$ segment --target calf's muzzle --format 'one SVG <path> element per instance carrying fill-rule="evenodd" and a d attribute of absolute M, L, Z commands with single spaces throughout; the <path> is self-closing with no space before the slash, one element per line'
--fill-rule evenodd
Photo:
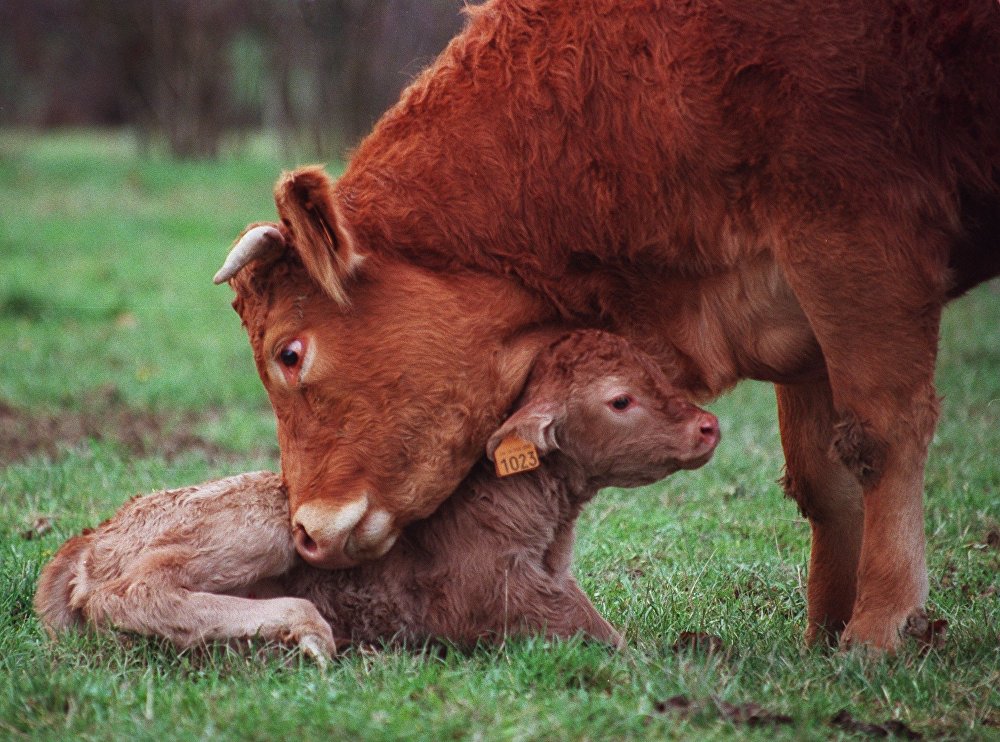
<path fill-rule="evenodd" d="M 715 415 L 708 412 L 702 412 L 698 420 L 698 427 L 702 444 L 713 450 L 721 438 L 719 422 Z"/>

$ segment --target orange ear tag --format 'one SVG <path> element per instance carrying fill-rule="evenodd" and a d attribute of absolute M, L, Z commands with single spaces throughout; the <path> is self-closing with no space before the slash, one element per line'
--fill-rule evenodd
<path fill-rule="evenodd" d="M 540 466 L 540 460 L 536 447 L 531 443 L 513 434 L 503 439 L 497 447 L 494 453 L 494 457 L 496 473 L 499 477 L 504 477 L 535 469 Z"/>

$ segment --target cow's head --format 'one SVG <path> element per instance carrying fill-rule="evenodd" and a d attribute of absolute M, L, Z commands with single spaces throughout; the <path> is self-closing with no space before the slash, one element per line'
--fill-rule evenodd
<path fill-rule="evenodd" d="M 332 197 L 332 184 L 319 168 L 308 168 L 286 175 L 275 189 L 281 224 L 262 224 L 248 230 L 231 251 L 215 282 L 229 281 L 237 294 L 234 304 L 248 332 L 258 370 L 276 414 L 282 465 L 297 548 L 305 560 L 322 567 L 342 567 L 385 554 L 403 526 L 432 512 L 451 493 L 485 449 L 485 443 L 523 387 L 535 353 L 551 338 L 544 332 L 521 330 L 538 322 L 536 302 L 510 282 L 486 276 L 439 274 L 365 252 L 354 244 Z"/>

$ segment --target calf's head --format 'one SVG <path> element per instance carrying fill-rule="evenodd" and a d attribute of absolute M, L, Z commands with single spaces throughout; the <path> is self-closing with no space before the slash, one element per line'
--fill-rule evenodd
<path fill-rule="evenodd" d="M 345 567 L 386 553 L 405 524 L 430 514 L 455 488 L 482 453 L 483 447 L 521 390 L 535 353 L 550 337 L 518 329 L 537 321 L 531 297 L 513 284 L 497 278 L 438 274 L 358 249 L 333 197 L 332 185 L 320 169 L 310 168 L 285 175 L 275 192 L 281 223 L 254 226 L 235 244 L 215 282 L 229 281 L 237 295 L 233 303 L 248 332 L 258 370 L 276 415 L 282 465 L 297 548 L 309 563 L 328 568 Z"/>
<path fill-rule="evenodd" d="M 568 334 L 538 356 L 517 409 L 489 439 L 486 452 L 491 459 L 499 443 L 511 434 L 532 443 L 542 456 L 559 451 L 595 486 L 633 487 L 654 482 L 680 469 L 694 469 L 708 462 L 720 438 L 717 418 L 692 404 L 669 381 L 651 359 L 618 336 L 595 330 L 582 330 Z"/>

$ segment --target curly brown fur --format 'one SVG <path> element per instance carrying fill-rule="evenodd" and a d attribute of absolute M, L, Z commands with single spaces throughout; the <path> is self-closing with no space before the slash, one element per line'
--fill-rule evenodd
<path fill-rule="evenodd" d="M 940 313 L 947 301 L 1000 272 L 1000 85 L 1000 14 L 995 0 L 869 2 L 862 0 L 651 2 L 644 0 L 492 0 L 470 10 L 467 27 L 364 139 L 336 184 L 312 167 L 290 176 L 297 186 L 279 188 L 278 213 L 297 263 L 261 302 L 242 295 L 241 311 L 276 413 L 292 512 L 316 563 L 336 565 L 373 557 L 407 524 L 434 511 L 472 467 L 491 431 L 522 389 L 530 359 L 567 328 L 590 327 L 617 332 L 653 356 L 695 399 L 708 399 L 747 377 L 773 382 L 799 402 L 782 426 L 787 465 L 809 512 L 823 514 L 814 524 L 812 605 L 836 604 L 837 622 L 849 615 L 846 636 L 888 651 L 897 647 L 900 621 L 923 605 L 927 576 L 923 554 L 922 475 L 934 420 L 925 397 L 932 388 Z M 302 387 L 288 386 L 268 371 L 286 338 L 314 339 L 323 363 Z M 370 434 L 330 448 L 338 429 L 357 420 L 375 425 Z M 358 549 L 356 542 L 386 517 L 390 523 L 379 548 Z M 363 262 L 337 263 L 344 244 Z M 265 274 L 272 268 L 258 260 L 245 271 Z M 295 302 L 310 283 L 317 294 Z"/>

